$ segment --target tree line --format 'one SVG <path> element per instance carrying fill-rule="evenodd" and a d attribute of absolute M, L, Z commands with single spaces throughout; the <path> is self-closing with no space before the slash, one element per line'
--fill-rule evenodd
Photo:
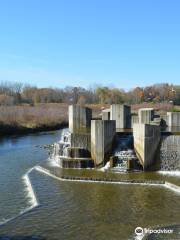
<path fill-rule="evenodd" d="M 174 85 L 166 83 L 156 84 L 151 86 L 143 87 L 137 87 L 128 91 L 119 88 L 101 87 L 102 86 L 87 89 L 80 87 L 51 88 L 39 88 L 34 86 L 28 85 L 18 82 L 0 82 L 0 105 L 16 105 L 27 104 L 34 105 L 40 103 L 57 103 L 78 104 L 82 105 L 87 104 L 106 104 L 121 103 L 136 104 L 146 102 L 151 102 L 155 103 L 168 102 L 180 105 L 180 85 Z"/>

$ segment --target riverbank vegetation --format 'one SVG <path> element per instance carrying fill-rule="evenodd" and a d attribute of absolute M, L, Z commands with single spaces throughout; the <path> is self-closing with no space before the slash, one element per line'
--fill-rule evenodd
<path fill-rule="evenodd" d="M 68 113 L 66 104 L 39 104 L 35 106 L 26 105 L 10 106 L 0 106 L 0 134 L 2 135 L 19 134 L 35 132 L 40 131 L 55 130 L 67 126 L 67 115 Z"/>
<path fill-rule="evenodd" d="M 96 87 L 87 89 L 80 87 L 67 87 L 62 89 L 58 88 L 38 88 L 33 86 L 25 85 L 21 83 L 1 82 L 0 85 L 0 134 L 11 134 L 31 132 L 45 130 L 51 130 L 60 128 L 68 125 L 68 104 L 78 104 L 87 106 L 93 109 L 93 116 L 98 118 L 101 109 L 107 107 L 111 104 L 116 103 L 124 103 L 132 105 L 132 111 L 136 113 L 139 108 L 146 107 L 153 107 L 159 111 L 180 111 L 180 86 L 175 86 L 168 84 L 158 84 L 142 88 L 138 87 L 128 91 L 116 88 L 100 87 Z"/>
<path fill-rule="evenodd" d="M 27 104 L 34 105 L 41 103 L 64 103 L 68 104 L 72 103 L 77 104 L 101 104 L 124 103 L 130 104 L 151 103 L 172 103 L 178 105 L 180 104 L 180 85 L 176 86 L 171 84 L 163 83 L 165 84 L 156 84 L 151 86 L 143 87 L 137 87 L 128 91 L 124 91 L 124 90 L 120 88 L 98 87 L 92 87 L 87 89 L 80 87 L 53 88 L 39 88 L 29 85 L 25 85 L 21 83 L 1 82 L 0 85 L 0 105 L 12 106 L 13 105 Z"/>

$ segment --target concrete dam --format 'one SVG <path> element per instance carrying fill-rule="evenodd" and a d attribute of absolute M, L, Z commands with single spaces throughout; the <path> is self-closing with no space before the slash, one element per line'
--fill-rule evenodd
<path fill-rule="evenodd" d="M 180 130 L 180 112 L 168 112 L 166 116 L 160 116 L 156 114 L 153 108 L 143 108 L 139 110 L 137 115 L 132 114 L 130 106 L 118 104 L 112 104 L 109 109 L 103 109 L 100 118 L 96 119 L 92 119 L 92 110 L 86 107 L 82 107 L 78 105 L 69 105 L 69 130 L 64 132 L 61 137 L 60 141 L 54 144 L 53 157 L 61 168 L 97 168 L 106 167 L 114 171 L 124 171 L 169 170 L 180 170 Z"/>

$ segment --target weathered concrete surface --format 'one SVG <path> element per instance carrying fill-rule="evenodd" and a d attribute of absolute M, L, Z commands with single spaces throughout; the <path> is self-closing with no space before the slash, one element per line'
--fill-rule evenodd
<path fill-rule="evenodd" d="M 59 163 L 62 168 L 90 168 L 94 167 L 94 163 L 91 158 L 74 158 L 66 157 L 62 157 L 59 159 Z"/>
<path fill-rule="evenodd" d="M 126 129 L 131 128 L 131 107 L 126 105 L 116 104 L 112 104 L 110 108 L 110 120 L 115 120 L 116 122 L 116 131 L 118 131 L 118 129 Z"/>
<path fill-rule="evenodd" d="M 132 115 L 131 118 L 131 125 L 132 127 L 134 123 L 139 123 L 139 117 L 136 115 Z"/>
<path fill-rule="evenodd" d="M 90 158 L 90 153 L 87 149 L 76 147 L 68 147 L 67 150 L 67 157 L 74 158 Z"/>
<path fill-rule="evenodd" d="M 180 127 L 180 112 L 167 112 L 167 125 L 170 127 Z"/>
<path fill-rule="evenodd" d="M 101 116 L 102 114 L 102 120 L 110 120 L 110 109 L 106 109 L 102 110 Z"/>
<path fill-rule="evenodd" d="M 161 137 L 160 152 L 160 169 L 162 170 L 171 171 L 180 170 L 180 136 L 178 135 L 171 135 L 167 136 L 163 136 Z"/>
<path fill-rule="evenodd" d="M 92 120 L 91 123 L 91 156 L 94 161 L 95 166 L 105 164 L 111 152 L 112 148 L 113 139 L 115 135 L 115 121 L 107 120 Z"/>
<path fill-rule="evenodd" d="M 154 119 L 154 109 L 152 108 L 141 108 L 140 110 L 139 108 L 138 115 L 139 119 L 139 123 L 150 124 Z"/>
<path fill-rule="evenodd" d="M 71 133 L 85 133 L 90 132 L 90 128 L 92 115 L 92 110 L 88 108 L 82 107 L 78 105 L 70 105 L 69 108 L 69 129 Z"/>
<path fill-rule="evenodd" d="M 155 156 L 159 148 L 160 138 L 160 127 L 155 125 L 143 124 L 134 124 L 133 127 L 134 144 L 134 148 L 139 159 L 142 165 L 144 170 L 147 170 L 148 168 L 152 166 L 152 165 L 155 161 Z"/>
<path fill-rule="evenodd" d="M 90 133 L 71 133 L 70 136 L 70 146 L 73 147 L 81 148 L 86 149 L 90 152 L 91 150 L 91 137 Z"/>

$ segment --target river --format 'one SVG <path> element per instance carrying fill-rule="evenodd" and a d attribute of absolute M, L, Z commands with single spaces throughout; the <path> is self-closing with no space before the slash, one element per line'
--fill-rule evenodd
<path fill-rule="evenodd" d="M 180 186 L 180 177 L 177 175 L 166 175 L 158 173 L 137 173 L 123 174 L 111 172 L 106 172 L 94 170 L 63 170 L 56 166 L 54 162 L 48 158 L 48 151 L 38 146 L 53 143 L 60 139 L 61 130 L 53 132 L 43 133 L 1 139 L 0 146 L 0 238 L 5 240 L 9 239 L 18 240 L 26 239 L 71 240 L 118 240 L 135 239 L 134 231 L 136 227 L 146 228 L 150 227 L 174 225 L 180 223 L 180 194 L 172 190 L 159 185 L 155 186 L 123 184 L 110 184 L 91 182 L 83 182 L 63 181 L 52 177 L 62 175 L 115 178 L 126 179 L 148 179 L 165 180 Z M 180 239 L 179 228 L 173 236 L 173 239 Z M 166 234 L 157 238 L 150 239 L 172 239 Z"/>

